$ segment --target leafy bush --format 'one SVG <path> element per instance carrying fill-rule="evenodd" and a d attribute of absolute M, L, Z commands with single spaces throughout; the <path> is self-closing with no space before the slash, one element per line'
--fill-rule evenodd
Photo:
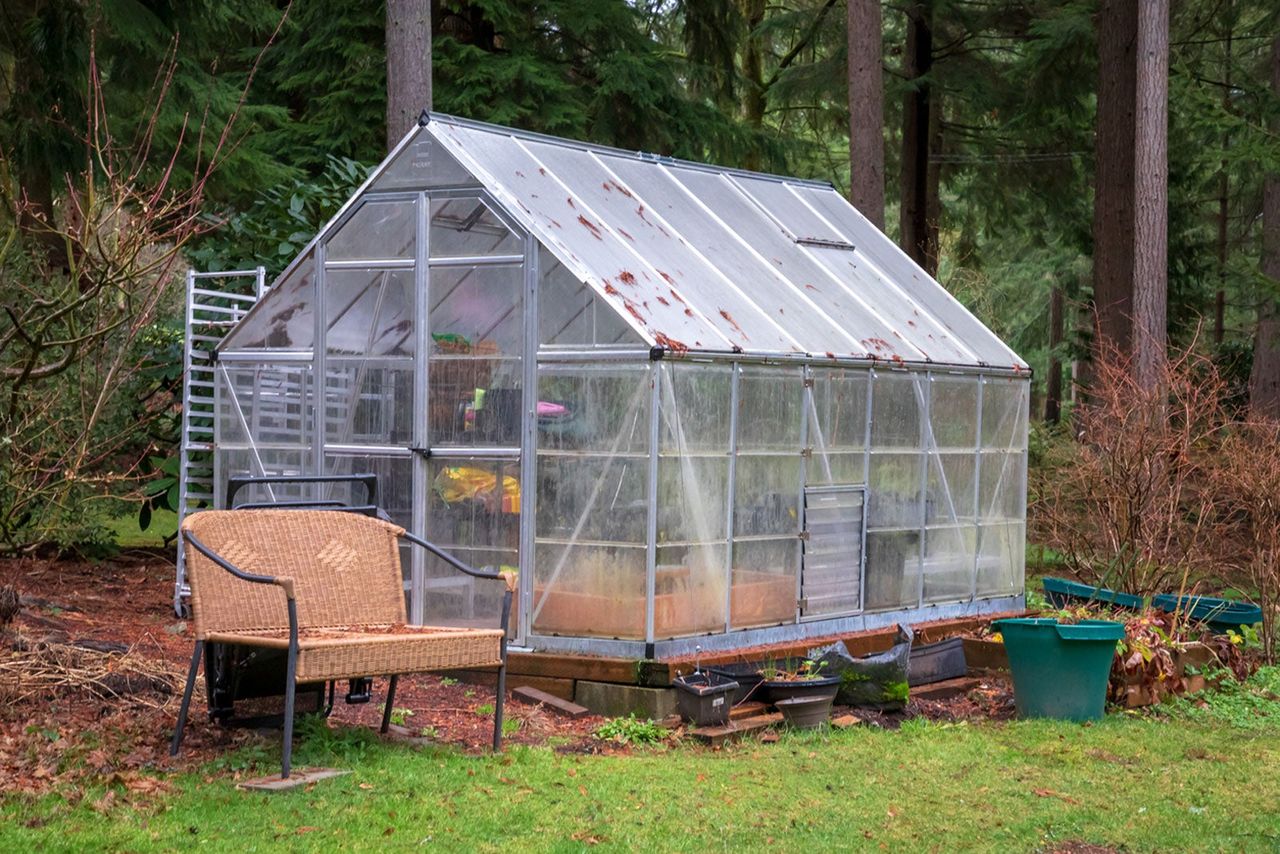
<path fill-rule="evenodd" d="M 323 172 L 315 178 L 297 179 L 291 183 L 274 186 L 262 192 L 248 208 L 242 211 L 226 211 L 210 219 L 212 228 L 187 255 L 195 268 L 210 271 L 254 268 L 259 265 L 267 267 L 269 279 L 280 273 L 368 176 L 372 168 L 353 160 L 330 156 Z"/>
<path fill-rule="evenodd" d="M 595 735 L 602 740 L 610 740 L 620 744 L 649 744 L 662 742 L 667 736 L 667 731 L 652 720 L 638 720 L 633 713 L 626 718 L 618 717 L 610 720 L 597 729 Z"/>

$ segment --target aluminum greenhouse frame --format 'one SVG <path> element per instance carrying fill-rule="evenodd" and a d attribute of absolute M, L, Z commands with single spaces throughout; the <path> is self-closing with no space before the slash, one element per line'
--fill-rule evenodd
<path fill-rule="evenodd" d="M 749 173 L 550 138 L 436 114 L 425 116 L 217 347 L 215 369 L 214 494 L 221 507 L 229 476 L 377 472 L 384 505 L 396 521 L 477 566 L 518 567 L 520 583 L 514 641 L 527 649 L 654 658 L 833 634 L 886 625 L 1022 608 L 1029 373 L 1027 365 L 827 184 Z M 491 619 L 499 603 L 416 554 L 406 555 L 405 582 L 412 620 L 456 624 Z M 278 487 L 258 487 L 267 501 L 290 497 Z"/>

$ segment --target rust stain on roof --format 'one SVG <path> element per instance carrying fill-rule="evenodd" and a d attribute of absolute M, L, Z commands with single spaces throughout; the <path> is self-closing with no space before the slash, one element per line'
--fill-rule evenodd
<path fill-rule="evenodd" d="M 626 231 L 624 229 L 618 228 L 618 232 L 627 239 L 634 242 L 634 238 Z"/>
<path fill-rule="evenodd" d="M 659 295 L 656 298 L 659 303 L 665 306 L 670 306 L 670 302 L 663 296 Z"/>
<path fill-rule="evenodd" d="M 610 184 L 628 198 L 633 198 L 633 194 L 624 186 L 615 181 L 610 181 L 605 183 L 605 189 L 608 190 Z"/>
<path fill-rule="evenodd" d="M 671 288 L 669 291 L 674 299 L 682 303 L 682 304 L 686 302 L 680 295 L 678 292 Z"/>
<path fill-rule="evenodd" d="M 618 274 L 618 279 L 623 283 L 633 287 L 636 286 L 637 282 L 635 277 L 631 272 L 624 270 Z"/>
<path fill-rule="evenodd" d="M 603 287 L 606 294 L 617 296 L 621 294 L 608 280 L 604 280 Z"/>
<path fill-rule="evenodd" d="M 547 174 L 545 168 L 541 167 L 540 166 L 538 170 L 540 174 L 545 176 Z"/>
<path fill-rule="evenodd" d="M 747 338 L 740 327 L 729 312 L 724 309 L 720 309 L 719 314 L 745 339 Z"/>
<path fill-rule="evenodd" d="M 659 274 L 668 284 L 672 285 L 676 284 L 674 280 L 669 274 L 664 271 L 658 270 Z"/>
<path fill-rule="evenodd" d="M 689 308 L 686 307 L 684 310 L 685 315 L 690 317 L 694 317 L 694 312 Z"/>
<path fill-rule="evenodd" d="M 624 298 L 623 301 L 625 309 L 638 321 L 643 325 L 647 325 L 645 318 L 631 301 Z"/>
<path fill-rule="evenodd" d="M 524 173 L 520 170 L 515 170 L 515 175 L 522 178 L 526 177 Z"/>
<path fill-rule="evenodd" d="M 687 345 L 660 332 L 655 334 L 655 339 L 658 344 L 677 353 L 681 353 L 685 352 L 689 349 Z"/>
<path fill-rule="evenodd" d="M 818 288 L 812 284 L 806 283 L 804 287 L 809 290 L 818 291 Z"/>
<path fill-rule="evenodd" d="M 885 340 L 881 338 L 870 338 L 868 339 L 862 339 L 861 343 L 870 350 L 881 351 L 891 351 L 891 345 Z"/>
<path fill-rule="evenodd" d="M 603 239 L 599 227 L 580 214 L 578 218 L 579 223 L 585 227 L 599 240 L 603 241 Z"/>
<path fill-rule="evenodd" d="M 576 207 L 572 198 L 573 197 L 567 197 L 566 200 L 567 204 L 572 208 Z"/>

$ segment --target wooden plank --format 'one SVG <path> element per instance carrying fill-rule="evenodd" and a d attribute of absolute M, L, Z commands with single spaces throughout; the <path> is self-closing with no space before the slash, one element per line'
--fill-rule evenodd
<path fill-rule="evenodd" d="M 910 692 L 912 699 L 937 701 L 948 699 L 965 694 L 982 684 L 981 680 L 973 677 L 960 677 L 930 684 L 911 688 Z"/>
<path fill-rule="evenodd" d="M 761 702 L 745 702 L 732 708 L 730 712 L 730 720 L 737 720 L 754 717 L 765 713 L 768 704 Z"/>
<path fill-rule="evenodd" d="M 528 703 L 542 705 L 554 712 L 572 719 L 577 719 L 590 714 L 588 709 L 577 704 L 532 687 L 522 686 L 514 689 L 512 693 L 514 697 Z"/>
<path fill-rule="evenodd" d="M 580 679 L 591 681 L 637 684 L 637 661 L 631 659 L 565 655 L 545 653 L 510 653 L 508 659 L 508 673 L 549 678 Z"/>
<path fill-rule="evenodd" d="M 237 784 L 236 788 L 245 791 L 273 793 L 297 789 L 325 779 L 329 779 L 350 774 L 352 771 L 328 768 L 314 768 L 312 769 L 293 769 L 289 778 L 282 778 L 276 775 L 271 775 L 245 780 Z"/>
<path fill-rule="evenodd" d="M 727 725 L 719 727 L 710 727 L 696 728 L 690 731 L 689 735 L 699 741 L 712 747 L 718 747 L 730 741 L 739 739 L 746 735 L 760 731 L 782 722 L 783 716 L 779 713 L 761 715 L 737 721 L 732 721 Z"/>

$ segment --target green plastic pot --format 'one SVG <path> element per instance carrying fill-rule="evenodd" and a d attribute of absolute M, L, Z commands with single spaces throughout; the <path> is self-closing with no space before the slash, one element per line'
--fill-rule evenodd
<path fill-rule="evenodd" d="M 1116 644 L 1124 635 L 1124 625 L 1120 622 L 1089 620 L 1071 624 L 1063 624 L 1048 618 L 1014 618 L 994 621 L 991 627 L 1002 634 L 1014 682 L 1015 702 L 1019 717 L 1042 717 L 1078 721 L 1096 720 L 1104 716 L 1108 681 Z"/>

